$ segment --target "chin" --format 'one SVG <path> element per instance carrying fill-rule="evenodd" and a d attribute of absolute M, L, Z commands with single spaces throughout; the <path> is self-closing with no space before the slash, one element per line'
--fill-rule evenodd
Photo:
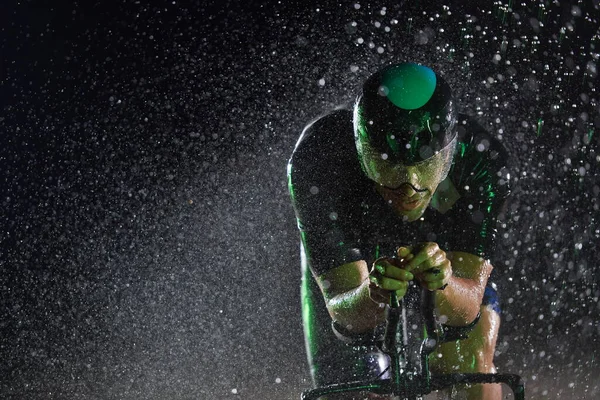
<path fill-rule="evenodd" d="M 422 216 L 424 212 L 424 207 L 423 209 L 406 211 L 401 209 L 396 209 L 396 214 L 404 219 L 409 222 L 412 222 L 418 219 Z"/>

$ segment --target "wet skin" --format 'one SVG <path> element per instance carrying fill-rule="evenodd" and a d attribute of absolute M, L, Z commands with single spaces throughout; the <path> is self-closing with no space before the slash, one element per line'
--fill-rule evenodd
<path fill-rule="evenodd" d="M 410 222 L 417 220 L 424 212 L 430 203 L 440 183 L 445 179 L 452 161 L 453 151 L 455 147 L 454 142 L 428 160 L 412 165 L 391 164 L 375 157 L 368 160 L 363 160 L 365 168 L 375 179 L 375 189 L 390 206 L 396 215 L 403 217 Z"/>
<path fill-rule="evenodd" d="M 375 187 L 378 192 L 394 211 L 396 215 L 404 217 L 410 222 L 417 220 L 422 215 L 429 204 L 433 195 L 435 188 L 430 189 L 428 188 L 416 190 L 415 186 L 406 183 L 395 189 L 389 188 L 385 186 L 377 184 Z"/>

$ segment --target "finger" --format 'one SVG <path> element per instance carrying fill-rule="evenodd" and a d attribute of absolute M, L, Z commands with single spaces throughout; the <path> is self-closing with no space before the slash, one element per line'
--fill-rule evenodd
<path fill-rule="evenodd" d="M 429 255 L 425 252 L 421 252 L 413 256 L 409 261 L 408 259 L 407 263 L 403 267 L 414 274 L 420 273 L 431 267 L 429 265 L 425 265 L 424 262 L 429 259 Z"/>
<path fill-rule="evenodd" d="M 432 282 L 440 280 L 444 280 L 445 276 L 442 270 L 436 269 L 432 269 L 422 273 L 419 280 L 423 282 Z"/>
<path fill-rule="evenodd" d="M 445 285 L 446 284 L 442 281 L 433 281 L 435 282 L 430 282 L 425 284 L 425 287 L 429 290 L 431 291 L 439 289 Z"/>
<path fill-rule="evenodd" d="M 396 290 L 396 295 L 398 299 L 399 299 L 403 298 L 406 294 L 407 290 L 407 288 L 403 288 L 405 289 Z"/>
<path fill-rule="evenodd" d="M 371 275 L 383 275 L 385 272 L 386 267 L 387 263 L 383 260 L 376 260 L 373 264 L 373 266 L 370 272 Z"/>
<path fill-rule="evenodd" d="M 435 253 L 436 249 L 429 244 L 422 245 L 413 255 L 414 257 L 406 263 L 406 267 L 409 271 L 416 270 L 425 260 L 429 258 Z"/>
<path fill-rule="evenodd" d="M 422 247 L 414 257 L 406 265 L 406 269 L 412 272 L 422 272 L 427 269 L 433 266 L 431 261 L 425 263 L 425 261 L 435 257 L 440 250 L 436 243 L 427 243 Z M 445 252 L 444 255 L 445 258 Z"/>
<path fill-rule="evenodd" d="M 372 271 L 372 274 L 384 276 L 386 275 L 386 271 L 390 268 L 391 268 L 395 267 L 390 263 L 386 261 L 379 261 L 374 264 L 374 271 Z"/>
<path fill-rule="evenodd" d="M 390 260 L 390 261 L 392 264 L 394 266 L 398 268 L 404 269 L 408 262 L 409 261 L 413 258 L 413 255 L 411 254 L 407 254 L 409 255 L 403 258 L 395 258 Z"/>
<path fill-rule="evenodd" d="M 387 277 L 405 281 L 409 281 L 414 279 L 414 275 L 410 272 L 405 270 L 405 269 L 390 265 L 390 266 L 385 267 L 384 271 L 378 271 L 383 275 Z"/>
<path fill-rule="evenodd" d="M 434 290 L 444 290 L 448 285 L 448 283 L 444 281 L 433 281 L 435 282 L 422 283 L 421 285 L 429 290 L 433 291 Z"/>
<path fill-rule="evenodd" d="M 445 252 L 444 252 L 440 250 L 432 255 L 428 258 L 423 261 L 420 265 L 420 268 L 423 268 L 423 271 L 425 271 L 432 268 L 438 267 L 447 261 L 446 255 Z"/>
<path fill-rule="evenodd" d="M 418 279 L 424 281 L 429 282 L 437 280 L 443 280 L 445 281 L 452 276 L 452 269 L 451 264 L 449 260 L 445 260 L 435 267 L 429 269 L 425 271 L 417 276 Z"/>
<path fill-rule="evenodd" d="M 377 279 L 377 285 L 382 288 L 386 290 L 395 291 L 400 290 L 404 290 L 406 289 L 408 284 L 407 282 L 394 279 L 385 277 L 384 277 Z"/>
<path fill-rule="evenodd" d="M 401 259 L 403 259 L 410 255 L 412 251 L 411 247 L 404 246 L 397 248 L 397 257 Z"/>
<path fill-rule="evenodd" d="M 446 281 L 449 277 L 450 276 L 449 272 L 442 270 L 439 270 L 431 272 L 427 272 L 421 275 L 419 280 L 423 282 L 425 282 Z"/>
<path fill-rule="evenodd" d="M 373 269 L 380 272 L 383 276 L 385 273 L 386 267 L 394 265 L 392 263 L 393 259 L 383 258 L 378 258 L 373 264 Z"/>
<path fill-rule="evenodd" d="M 377 285 L 373 283 L 369 285 L 369 295 L 371 299 L 378 303 L 388 303 L 390 299 L 389 292 L 382 289 L 377 286 Z"/>

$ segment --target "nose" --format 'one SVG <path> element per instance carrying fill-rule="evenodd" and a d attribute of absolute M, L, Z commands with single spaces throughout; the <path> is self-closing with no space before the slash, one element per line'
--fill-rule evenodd
<path fill-rule="evenodd" d="M 399 188 L 405 196 L 411 196 L 416 193 L 415 188 L 419 189 L 419 175 L 416 167 L 411 166 L 399 168 L 394 172 L 396 172 L 398 181 L 402 183 Z"/>
<path fill-rule="evenodd" d="M 406 197 L 410 197 L 414 196 L 417 192 L 415 190 L 410 184 L 406 183 L 404 184 L 403 184 L 397 189 Z"/>

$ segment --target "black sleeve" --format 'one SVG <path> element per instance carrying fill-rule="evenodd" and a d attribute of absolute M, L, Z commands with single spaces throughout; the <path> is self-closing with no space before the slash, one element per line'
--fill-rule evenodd
<path fill-rule="evenodd" d="M 356 161 L 352 127 L 351 113 L 346 111 L 327 115 L 308 126 L 303 132 L 288 164 L 288 186 L 309 265 L 314 274 L 318 276 L 340 265 L 362 259 L 357 236 L 352 229 L 352 223 L 356 219 L 347 204 L 352 195 L 351 175 L 356 172 Z"/>
<path fill-rule="evenodd" d="M 469 121 L 465 128 L 469 133 L 461 136 L 454 164 L 457 170 L 452 171 L 453 180 L 457 188 L 464 196 L 459 205 L 459 214 L 463 216 L 461 222 L 455 225 L 454 250 L 459 250 L 478 255 L 485 258 L 491 257 L 495 251 L 497 235 L 497 219 L 504 209 L 510 192 L 510 175 L 506 166 L 508 162 L 508 154 L 500 142 L 487 133 L 484 129 L 473 121 Z"/>

